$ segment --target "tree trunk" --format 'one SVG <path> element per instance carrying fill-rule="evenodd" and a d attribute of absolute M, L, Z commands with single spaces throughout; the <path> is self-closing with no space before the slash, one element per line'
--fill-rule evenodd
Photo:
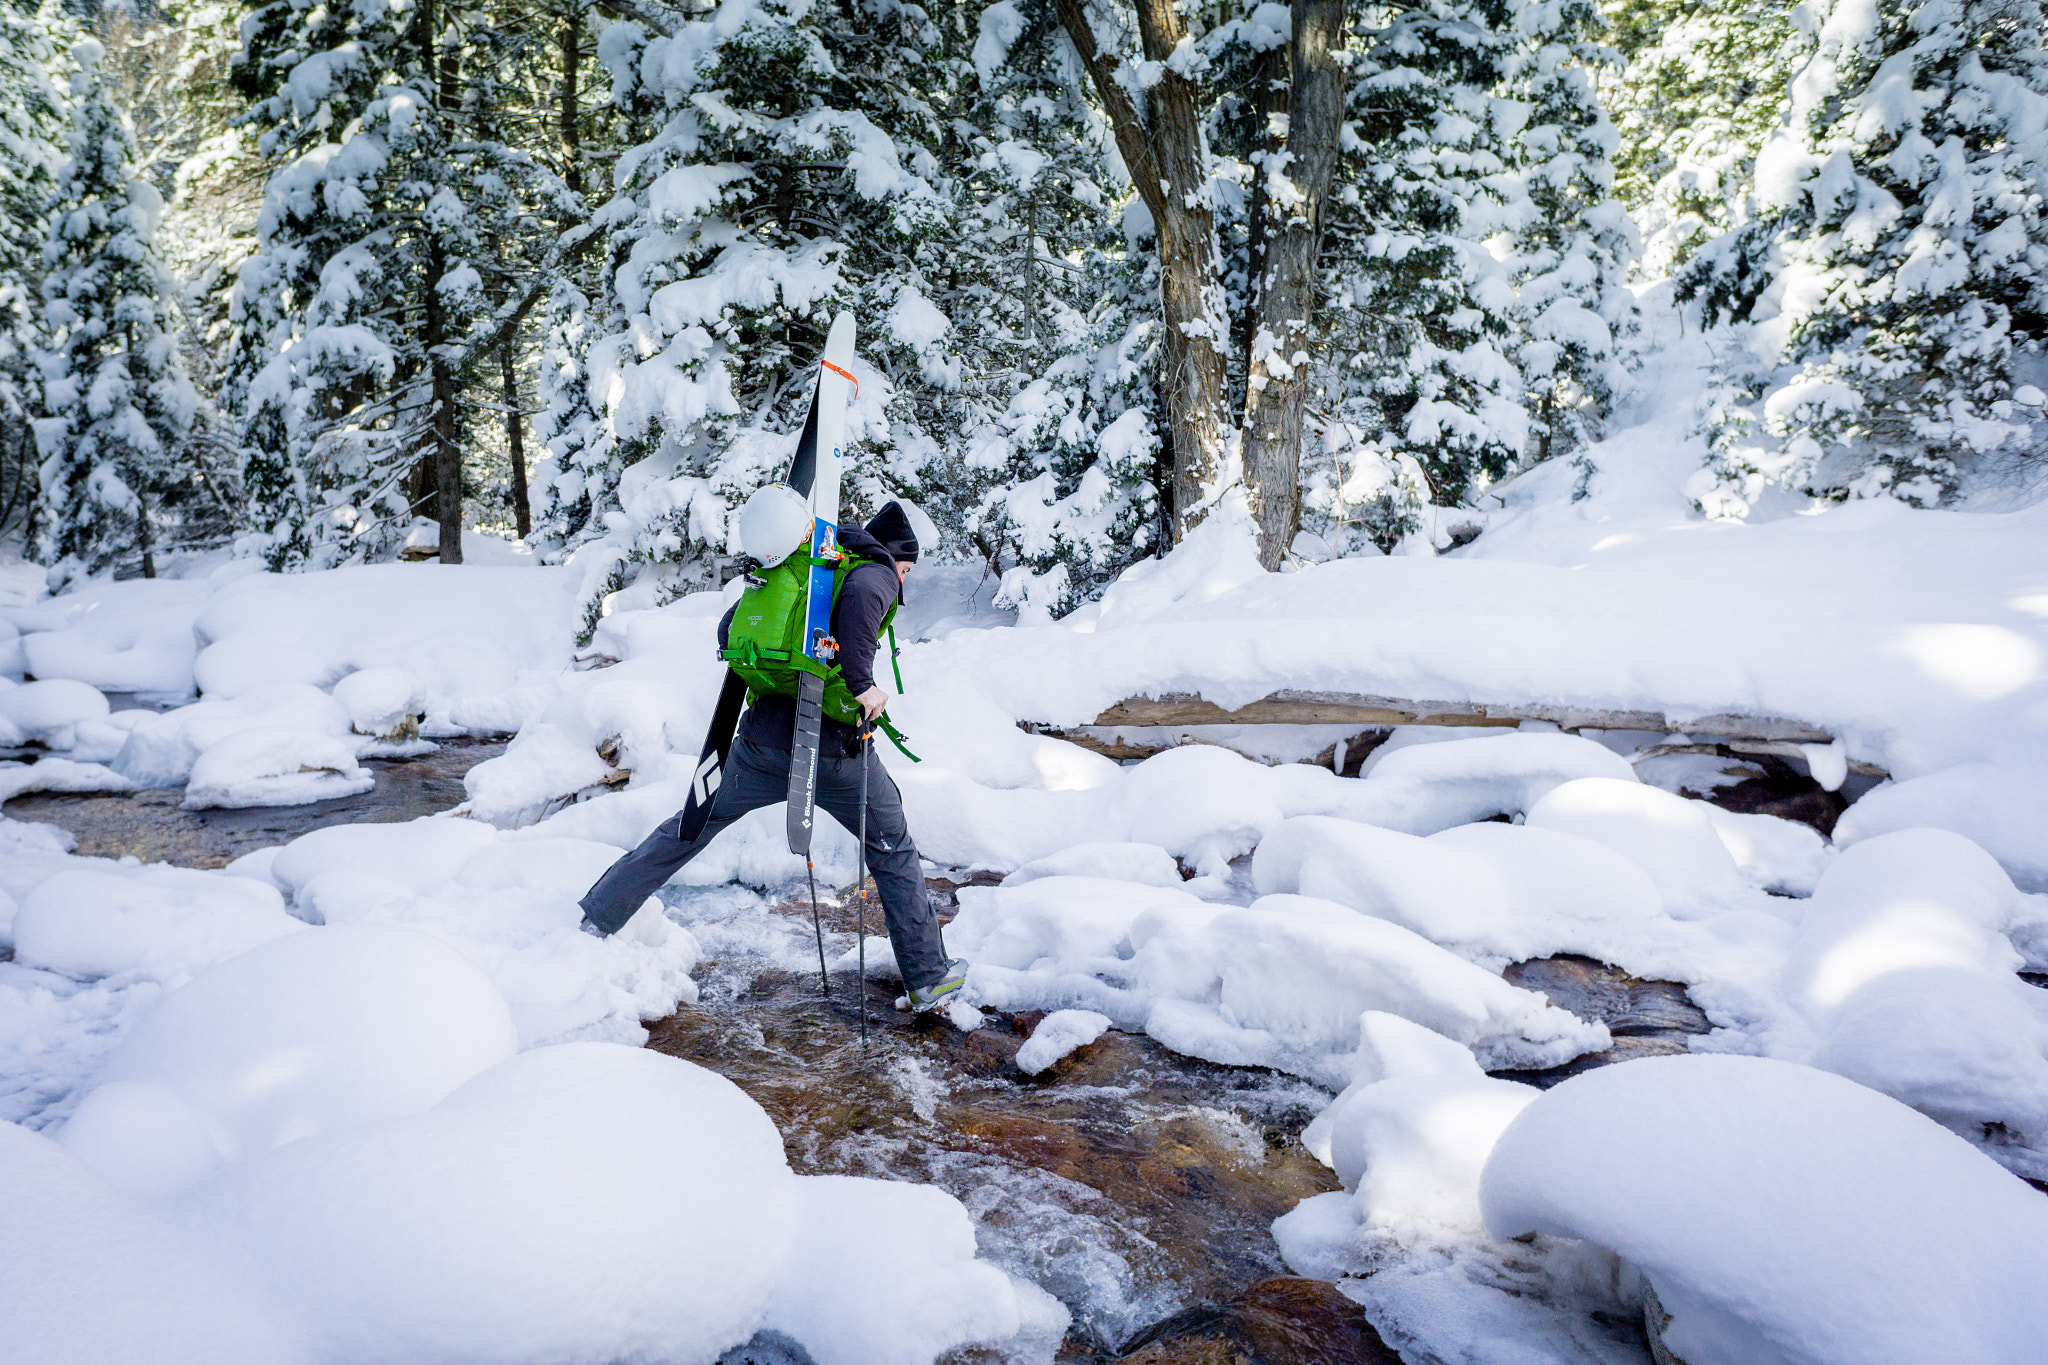
<path fill-rule="evenodd" d="M 509 339 L 501 348 L 502 400 L 506 410 L 508 449 L 516 532 L 522 541 L 531 533 L 531 512 L 523 434 L 523 423 L 512 343 Z"/>
<path fill-rule="evenodd" d="M 445 349 L 452 338 L 440 287 L 447 273 L 446 249 L 435 228 L 425 227 L 424 332 L 422 340 L 429 370 L 430 398 L 428 442 L 424 457 L 433 468 L 439 559 L 445 565 L 462 563 L 462 453 L 458 439 L 456 379 Z M 439 45 L 433 0 L 421 5 L 424 68 L 434 82 L 438 117 L 446 119 L 459 102 L 459 55 L 454 45 Z"/>
<path fill-rule="evenodd" d="M 1244 373 L 1250 374 L 1252 343 L 1258 332 L 1259 305 L 1270 235 L 1269 182 L 1264 168 L 1285 149 L 1285 134 L 1291 87 L 1288 48 L 1278 47 L 1261 52 L 1254 62 L 1251 91 L 1246 108 L 1248 144 L 1254 169 L 1247 225 L 1247 290 L 1243 308 L 1235 320 L 1234 349 Z"/>
<path fill-rule="evenodd" d="M 1176 541 L 1200 522 L 1235 477 L 1232 434 L 1229 429 L 1226 352 L 1230 335 L 1221 304 L 1221 253 L 1215 231 L 1198 86 L 1170 65 L 1162 66 L 1159 78 L 1146 92 L 1147 110 L 1141 114 L 1123 80 L 1128 64 L 1123 54 L 1101 53 L 1085 0 L 1054 0 L 1062 24 L 1087 69 L 1110 120 L 1121 155 L 1154 222 L 1161 273 L 1164 386 L 1173 452 L 1173 516 Z M 1135 0 L 1143 56 L 1150 62 L 1167 63 L 1186 34 L 1172 0 Z"/>
<path fill-rule="evenodd" d="M 141 552 L 141 566 L 142 576 L 146 579 L 153 579 L 157 576 L 154 561 L 149 509 L 146 499 L 138 495 L 137 499 L 138 513 L 138 534 Z"/>
<path fill-rule="evenodd" d="M 1291 50 L 1292 84 L 1282 181 L 1270 164 L 1261 178 L 1283 193 L 1267 196 L 1265 267 L 1258 281 L 1258 315 L 1246 372 L 1244 449 L 1245 469 L 1259 531 L 1261 562 L 1269 569 L 1278 569 L 1291 544 L 1300 520 L 1300 462 L 1308 378 L 1308 348 L 1323 233 L 1324 209 L 1334 169 L 1345 102 L 1345 68 L 1338 56 L 1344 36 L 1344 0 L 1294 0 Z"/>
<path fill-rule="evenodd" d="M 562 70 L 561 98 L 559 112 L 559 130 L 564 168 L 564 179 L 569 188 L 580 195 L 584 188 L 579 129 L 579 68 L 582 27 L 580 7 L 572 6 L 564 12 L 560 43 Z"/>

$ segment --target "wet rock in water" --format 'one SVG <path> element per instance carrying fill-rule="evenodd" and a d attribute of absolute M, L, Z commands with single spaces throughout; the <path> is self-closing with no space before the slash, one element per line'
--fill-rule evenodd
<path fill-rule="evenodd" d="M 764 1329 L 742 1345 L 732 1348 L 719 1356 L 716 1365 L 815 1365 L 815 1360 L 801 1344 L 779 1332 Z"/>
<path fill-rule="evenodd" d="M 1249 1365 L 1400 1365 L 1400 1357 L 1386 1345 L 1361 1308 L 1328 1282 L 1292 1276 L 1277 1276 L 1258 1281 L 1221 1306 L 1206 1305 L 1178 1313 L 1133 1336 L 1116 1359 L 1123 1365 L 1206 1365 L 1210 1362 Z"/>
<path fill-rule="evenodd" d="M 1606 1024 L 1615 1042 L 1607 1051 L 1585 1055 L 1559 1067 L 1525 1071 L 1499 1071 L 1490 1074 L 1546 1088 L 1574 1074 L 1640 1057 L 1688 1053 L 1691 1037 L 1712 1031 L 1706 1015 L 1690 998 L 1681 982 L 1637 979 L 1614 967 L 1585 956 L 1566 954 L 1511 964 L 1502 973 L 1511 984 L 1542 993 L 1550 1002 L 1582 1018 Z"/>
<path fill-rule="evenodd" d="M 1245 1284 L 1284 1271 L 1270 1223 L 1305 1197 L 1337 1188 L 1333 1175 L 1298 1145 L 1297 1135 L 1328 1095 L 1291 1078 L 1180 1058 L 1144 1036 L 1111 1031 L 1040 1077 L 1024 1077 L 1013 1061 L 1037 1017 L 990 1012 L 983 1027 L 964 1034 L 938 1019 L 894 1011 L 895 983 L 868 982 L 869 1043 L 861 1047 L 852 975 L 834 973 L 831 998 L 821 998 L 817 976 L 713 959 L 700 974 L 700 1003 L 649 1025 L 650 1047 L 712 1067 L 735 1081 L 776 1120 L 795 1170 L 920 1181 L 939 1185 L 968 1206 L 983 1256 L 1061 1297 L 1076 1317 L 1062 1358 L 1107 1359 L 1131 1332 L 1191 1302 L 1221 1301 Z M 851 930 L 854 910 L 834 895 L 820 910 L 832 933 Z M 809 938 L 808 901 L 783 908 Z"/>
<path fill-rule="evenodd" d="M 1843 790 L 1827 791 L 1813 778 L 1776 755 L 1739 755 L 1746 765 L 1763 769 L 1758 775 L 1703 791 L 1681 790 L 1680 794 L 1693 799 L 1702 799 L 1733 813 L 1770 815 L 1806 824 L 1829 837 L 1836 823 L 1851 802 Z"/>
<path fill-rule="evenodd" d="M 8 817 L 57 825 L 78 837 L 78 855 L 115 858 L 133 855 L 145 863 L 164 861 L 191 868 L 219 868 L 256 849 L 284 843 L 314 829 L 336 824 L 401 822 L 447 810 L 467 798 L 462 779 L 470 768 L 505 751 L 505 742 L 459 739 L 442 740 L 435 751 L 414 758 L 361 760 L 376 776 L 376 787 L 359 795 L 297 806 L 183 810 L 184 788 L 164 788 L 119 795 L 38 793 L 16 797 L 1 808 Z"/>

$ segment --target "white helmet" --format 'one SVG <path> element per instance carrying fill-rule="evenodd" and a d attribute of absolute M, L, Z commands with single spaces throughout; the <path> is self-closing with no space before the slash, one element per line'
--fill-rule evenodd
<path fill-rule="evenodd" d="M 754 491 L 739 513 L 738 530 L 743 551 L 766 567 L 773 567 L 809 543 L 813 529 L 813 520 L 807 500 L 784 484 L 767 484 Z"/>

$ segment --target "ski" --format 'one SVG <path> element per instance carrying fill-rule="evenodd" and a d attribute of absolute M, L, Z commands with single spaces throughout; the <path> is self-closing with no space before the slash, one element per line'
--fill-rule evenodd
<path fill-rule="evenodd" d="M 850 369 L 854 353 L 855 328 L 851 313 L 841 312 L 832 322 L 819 368 L 810 412 L 790 468 L 788 486 L 809 496 L 813 525 L 804 643 L 805 655 L 820 664 L 829 664 L 837 651 L 830 632 L 840 493 L 840 470 L 846 405 L 856 388 Z M 809 857 L 813 830 L 824 688 L 822 678 L 807 673 L 800 679 L 793 739 L 786 829 L 790 851 Z"/>
<path fill-rule="evenodd" d="M 707 822 L 746 700 L 747 686 L 731 669 L 726 671 L 683 808 L 678 817 L 677 837 L 686 843 L 694 840 Z M 818 466 L 821 396 L 835 400 L 830 421 L 831 505 L 836 516 L 839 440 L 843 429 L 844 401 L 853 384 L 849 374 L 829 394 L 822 383 L 817 386 L 785 483 L 806 497 L 813 494 Z M 843 376 L 851 362 L 853 325 L 849 315 L 840 315 L 829 335 L 825 358 L 834 368 L 820 367 L 820 375 Z M 805 830 L 803 847 L 797 848 L 794 819 L 790 828 L 793 851 L 808 851 L 808 832 L 815 808 L 816 744 L 821 722 L 821 685 L 810 728 L 809 767 L 802 817 Z M 826 570 L 827 626 L 829 630 L 830 571 Z M 797 788 L 794 779 L 803 764 L 792 762 L 792 792 Z M 803 706 L 799 697 L 799 739 L 803 728 Z M 828 533 L 836 544 L 836 526 L 828 526 Z M 814 553 L 818 539 L 814 529 Z"/>
<path fill-rule="evenodd" d="M 695 840 L 708 818 L 713 797 L 719 788 L 747 691 L 746 685 L 732 670 L 728 669 L 709 725 L 684 808 L 678 816 L 678 838 L 686 844 Z"/>

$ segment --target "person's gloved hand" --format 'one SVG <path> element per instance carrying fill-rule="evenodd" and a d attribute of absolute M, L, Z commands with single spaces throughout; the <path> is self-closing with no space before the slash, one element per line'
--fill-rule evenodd
<path fill-rule="evenodd" d="M 862 707 L 867 717 L 871 720 L 881 714 L 885 709 L 890 699 L 889 694 L 877 685 L 872 685 L 868 689 L 854 698 Z"/>

